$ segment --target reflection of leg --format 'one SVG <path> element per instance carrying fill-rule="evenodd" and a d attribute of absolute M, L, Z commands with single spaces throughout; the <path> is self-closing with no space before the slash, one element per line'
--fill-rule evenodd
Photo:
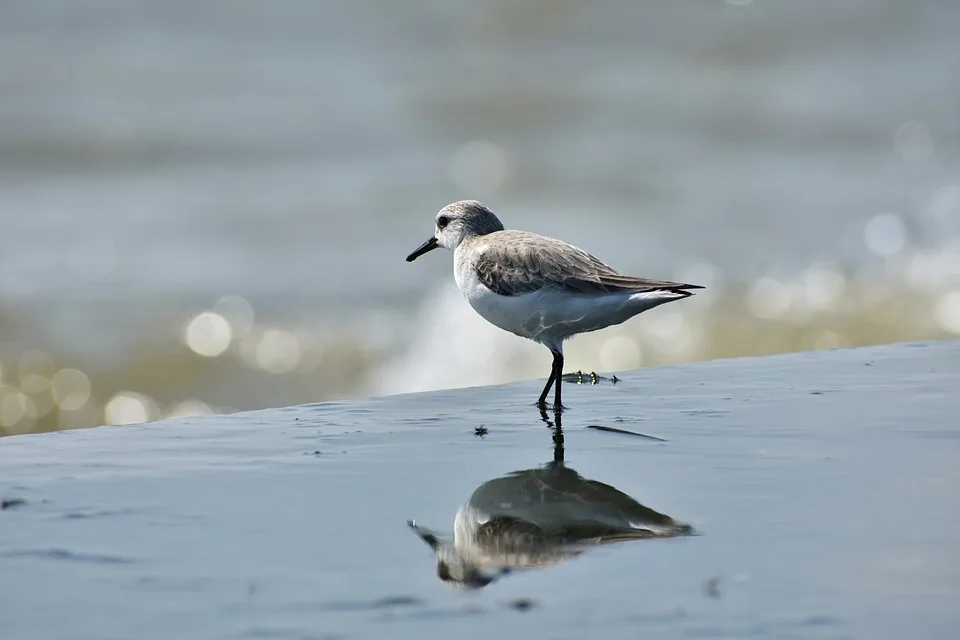
<path fill-rule="evenodd" d="M 554 428 L 554 424 L 551 420 L 545 408 L 541 406 L 540 413 L 541 419 L 548 427 L 552 429 Z"/>
<path fill-rule="evenodd" d="M 553 434 L 552 438 L 554 445 L 554 454 L 553 463 L 562 465 L 564 461 L 564 438 L 562 430 L 561 415 L 557 410 L 553 411 L 553 420 L 552 422 L 545 408 L 541 407 L 540 412 L 541 420 L 552 430 Z"/>
<path fill-rule="evenodd" d="M 561 415 L 559 410 L 555 410 L 554 415 L 554 433 L 553 437 L 554 447 L 554 463 L 564 463 L 564 438 L 562 430 Z M 560 383 L 558 380 L 558 387 Z"/>

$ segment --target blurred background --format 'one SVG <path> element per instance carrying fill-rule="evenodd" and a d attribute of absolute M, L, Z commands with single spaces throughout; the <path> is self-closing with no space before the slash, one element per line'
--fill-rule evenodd
<path fill-rule="evenodd" d="M 334 1 L 6 0 L 0 4 L 0 435 L 545 377 L 550 364 L 547 350 L 485 324 L 454 288 L 450 254 L 437 251 L 410 265 L 403 258 L 431 234 L 434 213 L 450 201 L 473 197 L 487 202 L 508 226 L 565 238 L 629 273 L 706 285 L 696 297 L 567 344 L 568 370 L 609 371 L 654 364 L 960 335 L 960 4 L 952 0 L 703 0 L 692 2 L 621 0 L 374 0 Z"/>

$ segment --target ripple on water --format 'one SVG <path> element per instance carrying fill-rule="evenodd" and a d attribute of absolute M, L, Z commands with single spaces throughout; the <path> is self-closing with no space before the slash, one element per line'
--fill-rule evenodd
<path fill-rule="evenodd" d="M 13 558 L 21 557 L 28 558 L 35 558 L 62 561 L 98 564 L 130 564 L 135 561 L 130 558 L 102 554 L 75 552 L 57 548 L 45 549 L 16 550 L 0 553 L 0 557 Z"/>

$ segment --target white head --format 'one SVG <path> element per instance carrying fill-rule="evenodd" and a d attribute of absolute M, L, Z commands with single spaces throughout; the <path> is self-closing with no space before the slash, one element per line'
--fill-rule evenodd
<path fill-rule="evenodd" d="M 464 239 L 473 236 L 484 235 L 505 229 L 502 224 L 493 212 L 482 203 L 474 200 L 465 200 L 448 204 L 436 214 L 434 235 L 405 259 L 410 263 L 418 257 L 438 247 L 443 247 L 454 251 Z"/>
<path fill-rule="evenodd" d="M 450 586 L 463 589 L 476 589 L 483 588 L 496 580 L 501 576 L 509 572 L 506 568 L 486 570 L 472 563 L 463 556 L 456 547 L 454 542 L 449 540 L 442 540 L 430 530 L 421 527 L 412 521 L 407 521 L 408 526 L 435 552 L 438 579 Z"/>

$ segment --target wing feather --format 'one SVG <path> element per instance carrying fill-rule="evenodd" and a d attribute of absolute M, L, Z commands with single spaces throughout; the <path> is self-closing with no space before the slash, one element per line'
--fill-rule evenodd
<path fill-rule="evenodd" d="M 702 286 L 667 281 L 639 278 L 622 274 L 592 255 L 566 242 L 521 231 L 501 231 L 478 238 L 478 243 L 483 241 L 475 267 L 477 276 L 484 285 L 500 295 L 513 296 L 534 292 L 546 288 L 557 288 L 574 293 L 595 294 L 618 292 L 641 292 L 661 290 L 690 294 L 689 289 L 698 289 Z"/>

